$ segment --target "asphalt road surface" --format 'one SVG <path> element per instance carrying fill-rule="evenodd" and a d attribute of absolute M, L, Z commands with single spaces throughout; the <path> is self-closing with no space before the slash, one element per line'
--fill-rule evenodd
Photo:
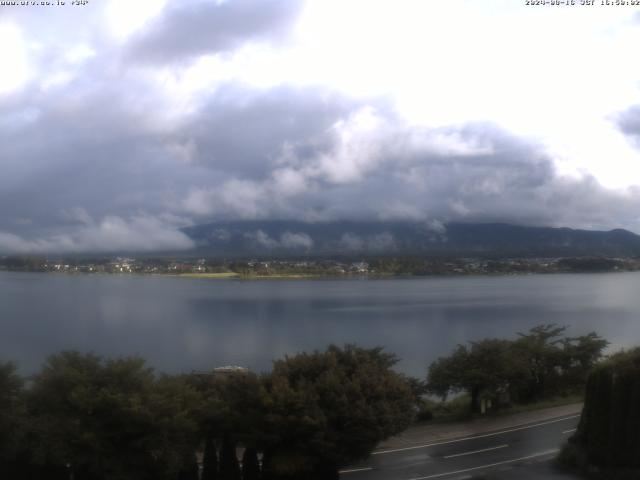
<path fill-rule="evenodd" d="M 341 479 L 348 480 L 422 480 L 437 479 L 448 480 L 480 478 L 490 473 L 501 473 L 500 478 L 512 478 L 511 475 L 504 476 L 506 471 L 511 471 L 514 478 L 519 478 L 516 468 L 551 459 L 556 455 L 560 447 L 575 430 L 579 420 L 579 415 L 567 416 L 468 437 L 374 452 L 368 460 L 341 470 Z"/>

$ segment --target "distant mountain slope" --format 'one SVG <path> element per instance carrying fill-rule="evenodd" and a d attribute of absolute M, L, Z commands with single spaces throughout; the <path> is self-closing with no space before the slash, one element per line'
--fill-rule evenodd
<path fill-rule="evenodd" d="M 294 221 L 230 221 L 190 227 L 183 230 L 197 243 L 199 253 L 211 255 L 237 256 L 270 255 L 274 256 L 380 254 L 401 255 L 520 256 L 581 256 L 592 255 L 615 256 L 629 256 L 640 255 L 640 236 L 622 229 L 607 231 L 591 231 L 566 228 L 528 227 L 499 223 L 452 223 L 444 225 L 412 222 L 368 222 L 342 221 L 318 223 L 309 223 Z"/>

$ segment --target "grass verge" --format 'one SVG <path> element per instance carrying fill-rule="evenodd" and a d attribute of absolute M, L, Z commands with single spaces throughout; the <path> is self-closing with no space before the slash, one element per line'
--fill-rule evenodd
<path fill-rule="evenodd" d="M 477 418 L 493 418 L 501 416 L 539 410 L 584 402 L 584 396 L 578 394 L 555 397 L 528 404 L 515 404 L 511 406 L 490 411 L 484 415 L 476 414 L 472 414 L 469 407 L 470 403 L 470 397 L 465 394 L 444 402 L 439 402 L 431 400 L 425 400 L 421 409 L 417 416 L 417 423 L 424 423 L 428 422 L 439 423 L 443 423 L 459 421 L 468 421 Z"/>
<path fill-rule="evenodd" d="M 240 275 L 234 272 L 218 272 L 216 273 L 185 273 L 178 275 L 181 277 L 192 278 L 215 279 L 240 278 Z"/>

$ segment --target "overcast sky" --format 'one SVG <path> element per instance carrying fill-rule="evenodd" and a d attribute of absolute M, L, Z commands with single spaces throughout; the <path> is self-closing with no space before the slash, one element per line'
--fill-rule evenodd
<path fill-rule="evenodd" d="M 640 233 L 640 7 L 526 7 L 524 0 L 309 0 L 91 0 L 83 7 L 67 1 L 65 6 L 0 6 L 0 253 L 38 253 L 191 248 L 192 243 L 178 228 L 223 219 L 409 219 L 419 221 L 504 221 L 509 223 L 604 229 L 622 227 Z"/>

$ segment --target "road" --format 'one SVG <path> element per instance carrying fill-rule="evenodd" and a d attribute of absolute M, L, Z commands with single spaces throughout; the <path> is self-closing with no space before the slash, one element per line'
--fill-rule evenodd
<path fill-rule="evenodd" d="M 468 479 L 485 475 L 489 472 L 502 472 L 527 464 L 535 463 L 553 458 L 557 453 L 559 448 L 574 431 L 579 420 L 579 415 L 571 415 L 467 437 L 377 451 L 366 461 L 341 470 L 341 479 L 348 480 L 421 480 L 438 479 L 445 480 Z M 513 478 L 510 474 L 499 478 Z"/>

